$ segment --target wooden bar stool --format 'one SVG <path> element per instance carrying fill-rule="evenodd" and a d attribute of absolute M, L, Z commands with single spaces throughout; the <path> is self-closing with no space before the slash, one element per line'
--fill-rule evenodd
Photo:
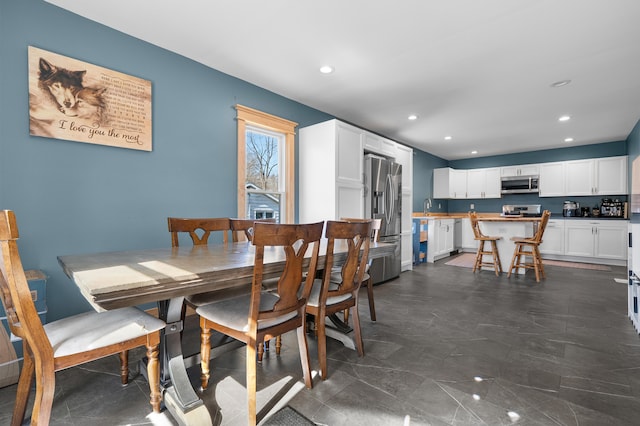
<path fill-rule="evenodd" d="M 482 233 L 479 226 L 479 223 L 476 212 L 469 212 L 470 221 L 474 234 L 475 240 L 479 241 L 478 247 L 473 269 L 474 274 L 477 270 L 481 270 L 482 266 L 490 266 L 494 268 L 496 276 L 503 272 L 499 255 L 497 248 L 497 241 L 503 238 L 502 237 L 496 236 L 487 236 Z M 484 255 L 492 255 L 492 262 L 484 262 Z M 491 246 L 491 251 L 485 249 L 485 242 L 489 242 Z"/>
<path fill-rule="evenodd" d="M 514 237 L 510 239 L 515 243 L 515 247 L 508 274 L 509 278 L 513 270 L 518 268 L 531 269 L 535 270 L 536 281 L 540 282 L 540 277 L 545 278 L 544 268 L 538 245 L 542 244 L 542 237 L 550 216 L 550 210 L 545 210 L 542 215 L 542 218 L 539 224 L 536 232 L 534 236 L 530 238 L 522 237 Z M 526 256 L 532 257 L 532 261 L 526 263 Z"/>

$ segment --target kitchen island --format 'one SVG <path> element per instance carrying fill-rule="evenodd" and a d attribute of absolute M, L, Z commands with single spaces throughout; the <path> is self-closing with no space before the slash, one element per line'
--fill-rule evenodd
<path fill-rule="evenodd" d="M 511 260 L 515 249 L 515 245 L 511 239 L 513 237 L 533 237 L 535 231 L 541 219 L 540 217 L 504 216 L 478 216 L 481 232 L 488 236 L 498 236 L 502 238 L 497 241 L 497 247 L 502 267 L 504 273 L 508 273 Z M 514 273 L 524 274 L 525 270 L 520 268 Z M 483 269 L 494 271 L 488 267 L 483 267 Z"/>

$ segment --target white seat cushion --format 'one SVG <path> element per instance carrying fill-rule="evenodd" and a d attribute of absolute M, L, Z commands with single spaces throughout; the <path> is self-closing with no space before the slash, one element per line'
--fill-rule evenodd
<path fill-rule="evenodd" d="M 223 300 L 198 307 L 196 311 L 199 315 L 211 321 L 232 329 L 246 332 L 249 328 L 248 323 L 250 300 L 250 295 L 244 295 L 237 297 Z M 275 318 L 258 321 L 258 329 L 262 329 L 282 323 L 297 316 L 297 310 Z M 275 294 L 267 292 L 262 292 L 260 298 L 260 311 L 266 311 L 272 309 L 274 305 L 279 299 Z"/>
<path fill-rule="evenodd" d="M 321 279 L 315 279 L 313 285 L 311 292 L 307 301 L 307 305 L 314 307 L 319 307 L 319 300 L 322 283 Z M 330 297 L 327 299 L 326 304 L 328 306 L 339 303 L 352 297 L 351 293 L 347 293 L 342 295 Z M 331 282 L 330 285 L 329 290 L 336 290 L 339 286 L 335 283 Z"/>
<path fill-rule="evenodd" d="M 128 307 L 104 312 L 88 312 L 52 322 L 44 325 L 45 331 L 54 350 L 54 356 L 58 357 L 70 355 L 107 346 L 146 335 L 164 328 L 166 323 L 134 307 Z"/>

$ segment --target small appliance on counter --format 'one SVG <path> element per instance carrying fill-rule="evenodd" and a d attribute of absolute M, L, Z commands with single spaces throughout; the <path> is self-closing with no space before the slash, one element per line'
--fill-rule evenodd
<path fill-rule="evenodd" d="M 607 217 L 618 217 L 620 218 L 625 217 L 625 211 L 624 207 L 625 203 L 617 199 L 613 200 L 608 198 L 603 198 L 600 207 L 600 216 Z"/>
<path fill-rule="evenodd" d="M 563 216 L 566 217 L 576 217 L 581 216 L 581 212 L 579 203 L 575 201 L 564 201 L 563 208 Z"/>
<path fill-rule="evenodd" d="M 581 212 L 581 216 L 584 217 L 590 217 L 591 215 L 590 208 L 588 207 L 582 207 L 580 208 Z"/>
<path fill-rule="evenodd" d="M 537 204 L 538 205 L 502 205 L 502 212 L 501 216 L 506 217 L 538 217 L 542 216 L 541 205 Z"/>

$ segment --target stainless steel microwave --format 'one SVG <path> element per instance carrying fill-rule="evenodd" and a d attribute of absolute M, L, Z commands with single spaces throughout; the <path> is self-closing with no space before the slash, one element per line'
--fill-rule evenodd
<path fill-rule="evenodd" d="M 519 176 L 501 177 L 501 193 L 504 194 L 529 193 L 538 193 L 539 191 L 538 182 L 539 184 L 539 177 L 532 175 L 530 176 Z"/>

